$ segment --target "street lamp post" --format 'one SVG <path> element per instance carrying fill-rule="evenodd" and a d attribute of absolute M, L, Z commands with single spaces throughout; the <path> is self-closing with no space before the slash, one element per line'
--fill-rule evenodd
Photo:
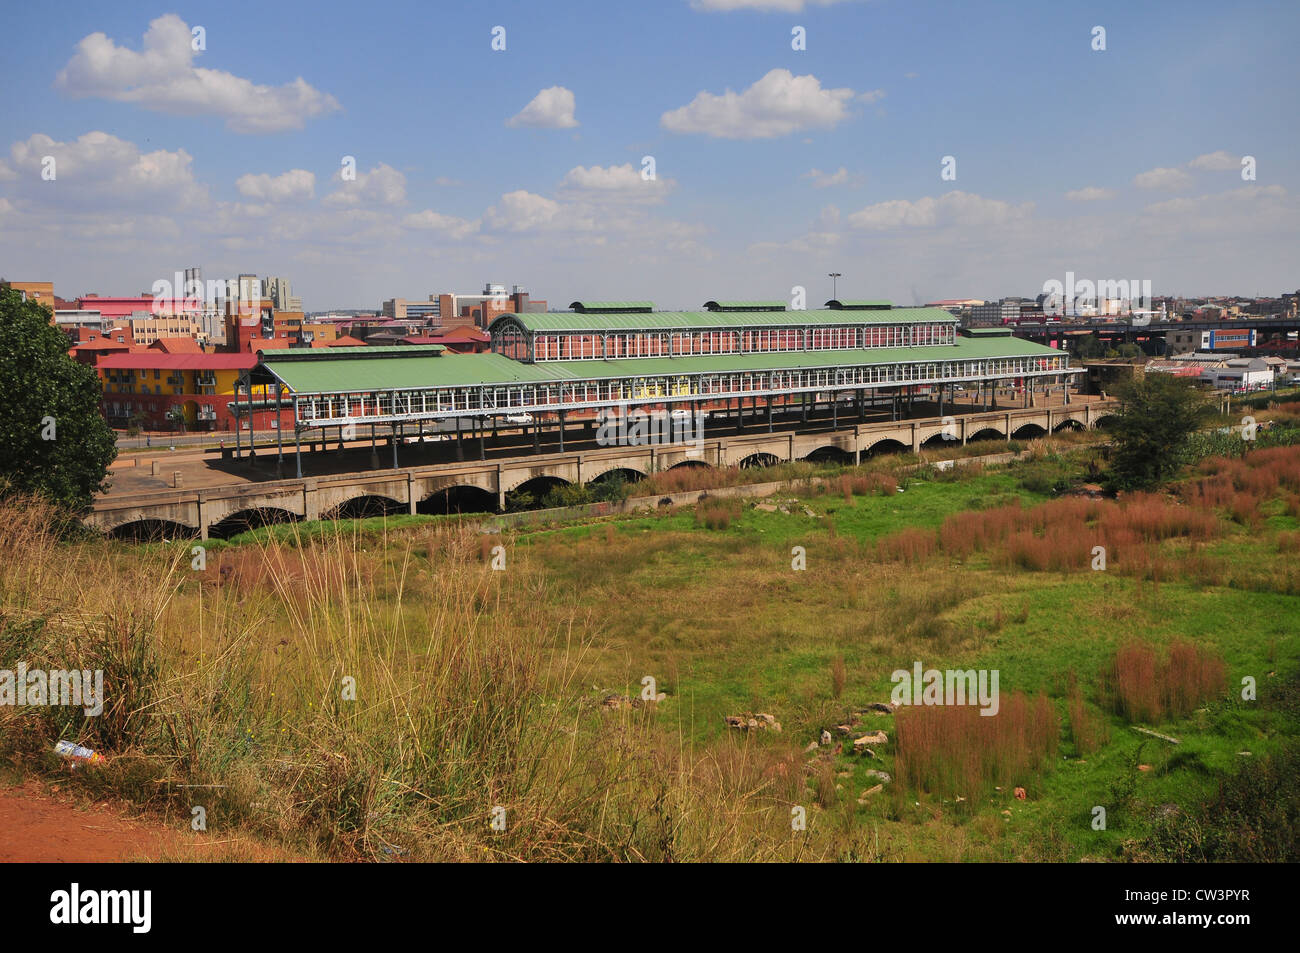
<path fill-rule="evenodd" d="M 837 299 L 837 279 L 843 275 L 840 273 L 828 273 L 828 276 L 832 278 L 833 284 L 833 289 L 832 300 Z"/>

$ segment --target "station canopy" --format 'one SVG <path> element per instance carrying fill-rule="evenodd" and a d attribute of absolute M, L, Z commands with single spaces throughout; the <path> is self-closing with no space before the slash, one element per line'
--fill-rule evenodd
<path fill-rule="evenodd" d="M 291 349 L 262 352 L 250 376 L 251 384 L 281 384 L 291 395 L 320 395 L 350 393 L 380 393 L 399 390 L 488 387 L 501 385 L 644 378 L 701 374 L 738 373 L 1030 357 L 1063 358 L 1063 351 L 1013 337 L 959 337 L 954 344 L 884 348 L 837 349 L 687 356 L 549 361 L 530 365 L 496 353 L 456 354 L 437 346 L 370 347 L 345 349 Z"/>

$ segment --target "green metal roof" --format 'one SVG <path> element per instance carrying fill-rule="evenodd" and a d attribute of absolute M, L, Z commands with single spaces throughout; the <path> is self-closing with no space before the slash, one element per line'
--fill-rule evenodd
<path fill-rule="evenodd" d="M 393 354 L 400 354 L 408 357 L 437 355 L 447 349 L 442 345 L 406 345 L 404 346 L 372 346 L 341 348 L 330 347 L 273 349 L 259 352 L 263 355 L 263 363 L 267 364 L 303 361 L 330 361 L 344 359 L 367 359 Z"/>
<path fill-rule="evenodd" d="M 653 303 L 649 301 L 576 301 L 571 303 L 570 307 L 576 311 L 589 313 L 610 312 L 653 312 Z"/>
<path fill-rule="evenodd" d="M 441 387 L 467 387 L 491 385 L 756 371 L 1039 356 L 1063 356 L 1065 352 L 1017 338 L 959 338 L 955 345 L 948 345 L 727 355 L 548 362 L 528 365 L 493 353 L 446 356 L 407 356 L 415 347 L 389 348 L 390 355 L 358 360 L 351 353 L 337 360 L 278 361 L 269 355 L 263 364 L 295 394 L 365 392 Z"/>
<path fill-rule="evenodd" d="M 961 333 L 963 336 L 976 337 L 1009 337 L 1013 333 L 1009 327 L 972 327 L 962 329 Z"/>
<path fill-rule="evenodd" d="M 719 312 L 709 311 L 661 312 L 624 314 L 537 313 L 500 315 L 488 326 L 491 333 L 500 322 L 514 321 L 526 329 L 534 332 L 557 331 L 611 331 L 701 329 L 730 329 L 748 327 L 795 327 L 813 325 L 870 325 L 927 322 L 954 324 L 958 321 L 951 313 L 939 308 L 900 308 L 887 311 L 853 311 L 822 309 L 775 312 L 770 311 Z"/>
<path fill-rule="evenodd" d="M 446 386 L 474 386 L 490 381 L 496 383 L 552 380 L 555 375 L 545 369 L 545 365 L 524 364 L 498 354 L 458 355 L 435 357 L 431 355 L 409 356 L 417 347 L 366 348 L 370 351 L 389 351 L 389 355 L 358 359 L 351 353 L 335 361 L 278 361 L 269 356 L 262 364 L 296 394 L 381 391 Z"/>

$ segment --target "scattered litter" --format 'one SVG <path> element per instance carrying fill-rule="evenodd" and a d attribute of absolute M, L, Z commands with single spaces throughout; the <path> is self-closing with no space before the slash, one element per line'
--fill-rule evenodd
<path fill-rule="evenodd" d="M 868 705 L 863 709 L 855 710 L 855 715 L 870 712 L 877 712 L 885 714 L 893 714 L 897 706 L 890 703 L 875 702 Z"/>
<path fill-rule="evenodd" d="M 1134 730 L 1152 737 L 1174 744 L 1181 744 L 1179 739 L 1166 735 L 1138 726 L 1134 726 Z"/>
<path fill-rule="evenodd" d="M 746 712 L 739 715 L 724 715 L 723 719 L 727 727 L 745 731 L 766 730 L 781 732 L 781 725 L 772 715 L 764 713 L 750 713 Z"/>
<path fill-rule="evenodd" d="M 880 793 L 883 789 L 883 783 L 879 783 L 865 790 L 859 798 L 857 803 L 861 804 L 864 803 L 871 796 Z"/>
<path fill-rule="evenodd" d="M 65 740 L 59 740 L 54 749 L 56 754 L 77 764 L 96 764 L 105 762 L 104 756 L 90 749 Z"/>

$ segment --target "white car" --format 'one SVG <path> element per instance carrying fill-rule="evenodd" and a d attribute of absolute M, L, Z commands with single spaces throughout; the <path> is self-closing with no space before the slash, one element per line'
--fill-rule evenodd
<path fill-rule="evenodd" d="M 504 419 L 507 424 L 524 426 L 533 425 L 535 421 L 534 417 L 530 414 L 525 413 L 521 414 L 506 415 Z"/>

